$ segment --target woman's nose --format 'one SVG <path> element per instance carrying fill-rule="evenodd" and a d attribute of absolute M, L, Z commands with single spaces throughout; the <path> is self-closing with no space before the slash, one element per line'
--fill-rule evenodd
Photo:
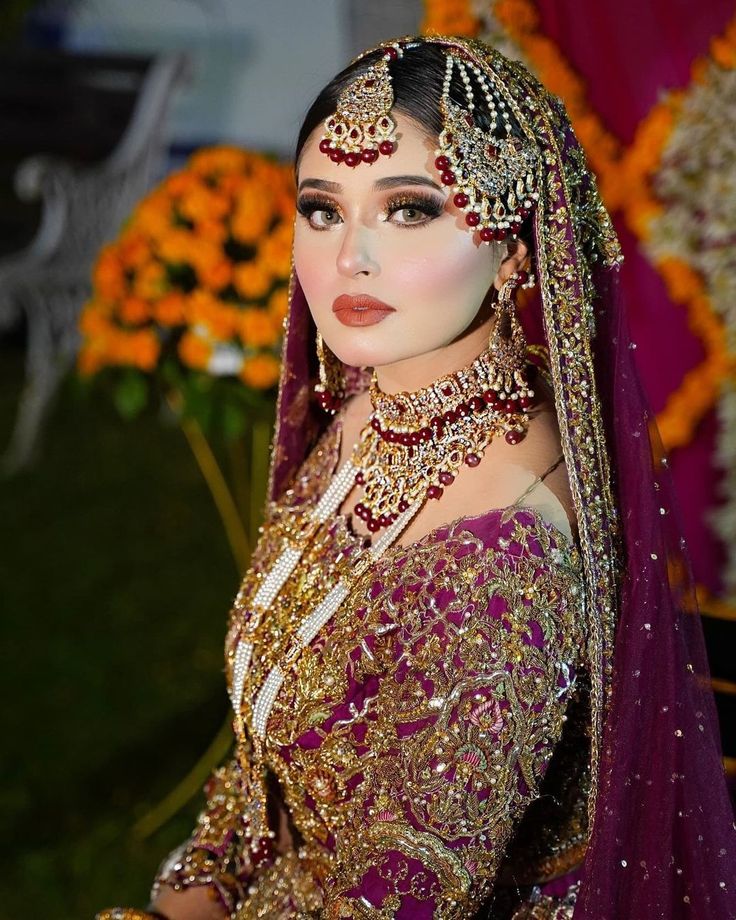
<path fill-rule="evenodd" d="M 353 277 L 358 275 L 375 276 L 379 270 L 379 266 L 372 251 L 370 229 L 359 227 L 354 227 L 346 231 L 337 258 L 337 264 L 338 272 L 347 277 Z"/>

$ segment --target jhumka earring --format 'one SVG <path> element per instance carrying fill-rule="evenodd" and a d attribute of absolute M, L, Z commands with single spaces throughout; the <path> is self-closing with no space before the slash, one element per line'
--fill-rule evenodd
<path fill-rule="evenodd" d="M 315 386 L 314 390 L 321 407 L 329 414 L 334 415 L 341 405 L 345 397 L 342 367 L 336 355 L 325 345 L 321 333 L 317 332 L 316 348 L 319 366 L 319 381 Z"/>
<path fill-rule="evenodd" d="M 528 374 L 527 353 L 527 341 L 519 318 L 515 301 L 515 294 L 518 288 L 531 286 L 532 278 L 525 270 L 514 273 L 504 282 L 499 291 L 496 307 L 497 317 L 490 336 L 488 352 L 495 375 L 491 383 L 498 396 L 498 402 L 507 412 L 523 412 L 533 405 L 534 392 L 531 388 Z M 524 436 L 523 431 L 510 431 L 505 438 L 510 443 L 518 443 Z"/>
<path fill-rule="evenodd" d="M 325 131 L 318 148 L 335 163 L 343 162 L 351 168 L 362 162 L 373 164 L 381 154 L 388 156 L 394 152 L 396 141 L 396 124 L 390 113 L 394 102 L 394 95 L 389 67 L 390 63 L 400 58 L 403 53 L 399 43 L 394 43 L 388 47 L 380 60 L 348 85 L 339 95 L 336 112 L 325 121 Z"/>
<path fill-rule="evenodd" d="M 448 51 L 440 106 L 443 120 L 435 162 L 443 185 L 454 188 L 453 202 L 465 215 L 465 222 L 471 231 L 477 230 L 482 241 L 488 243 L 515 237 L 523 221 L 529 217 L 538 198 L 536 171 L 540 155 L 535 145 L 513 134 L 511 103 L 505 99 L 502 87 L 494 83 L 494 78 L 484 73 L 477 64 Z M 450 97 L 455 70 L 462 81 L 466 102 L 465 106 L 458 105 Z M 485 109 L 484 117 L 479 118 L 480 109 Z"/>

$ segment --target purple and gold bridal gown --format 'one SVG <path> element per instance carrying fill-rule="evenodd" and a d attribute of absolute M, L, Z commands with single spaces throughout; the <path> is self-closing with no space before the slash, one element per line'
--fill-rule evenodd
<path fill-rule="evenodd" d="M 165 861 L 157 880 L 179 887 L 210 884 L 232 918 L 351 917 L 369 918 L 572 917 L 576 888 L 574 869 L 583 859 L 586 837 L 587 762 L 584 597 L 579 553 L 570 537 L 532 508 L 519 503 L 441 526 L 407 547 L 394 545 L 352 585 L 348 598 L 304 651 L 282 685 L 270 715 L 265 751 L 268 773 L 269 815 L 276 839 L 256 858 L 249 852 L 237 758 L 215 772 L 207 787 L 208 800 L 192 836 Z M 348 518 L 338 514 L 320 528 L 259 628 L 243 695 L 244 726 L 251 727 L 253 699 L 304 615 L 366 551 L 366 541 L 351 530 Z M 228 679 L 245 609 L 277 556 L 286 533 L 296 533 L 327 487 L 339 459 L 340 421 L 327 430 L 281 498 L 269 506 L 262 535 L 232 611 L 227 641 Z"/>

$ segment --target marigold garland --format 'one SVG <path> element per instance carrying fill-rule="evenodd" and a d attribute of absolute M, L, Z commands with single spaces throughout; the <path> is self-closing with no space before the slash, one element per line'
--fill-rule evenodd
<path fill-rule="evenodd" d="M 171 358 L 185 371 L 205 372 L 217 376 L 238 376 L 247 386 L 259 391 L 272 389 L 278 381 L 279 358 L 291 254 L 294 201 L 291 170 L 263 156 L 224 146 L 198 150 L 183 169 L 170 175 L 140 203 L 118 237 L 101 251 L 93 272 L 93 297 L 85 306 L 80 321 L 83 343 L 77 367 L 84 376 L 94 375 L 106 368 L 134 368 L 150 375 Z"/>

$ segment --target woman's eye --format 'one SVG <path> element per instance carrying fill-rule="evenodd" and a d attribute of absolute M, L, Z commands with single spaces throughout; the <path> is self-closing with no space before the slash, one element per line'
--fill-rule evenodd
<path fill-rule="evenodd" d="M 321 229 L 325 229 L 329 227 L 337 225 L 341 220 L 337 211 L 333 209 L 320 208 L 312 211 L 308 216 L 309 221 L 312 226 Z"/>
<path fill-rule="evenodd" d="M 326 230 L 341 223 L 341 219 L 340 214 L 337 208 L 324 201 L 307 201 L 298 201 L 297 209 L 302 216 L 306 219 L 312 228 L 320 230 Z"/>
<path fill-rule="evenodd" d="M 421 210 L 415 207 L 403 207 L 392 212 L 392 217 L 396 223 L 418 223 L 427 219 L 427 215 Z"/>
<path fill-rule="evenodd" d="M 388 216 L 390 221 L 400 225 L 419 225 L 427 223 L 442 213 L 444 205 L 437 201 L 429 200 L 425 201 L 399 201 L 388 205 Z"/>

